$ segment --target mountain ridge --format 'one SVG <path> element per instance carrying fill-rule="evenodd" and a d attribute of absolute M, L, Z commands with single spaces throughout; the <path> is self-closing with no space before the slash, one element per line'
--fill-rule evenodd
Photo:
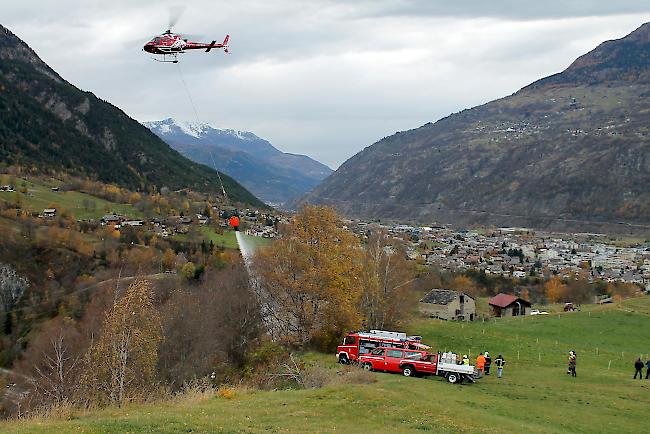
<path fill-rule="evenodd" d="M 80 90 L 67 81 L 41 60 L 33 50 L 4 26 L 0 26 L 0 156 L 4 166 L 21 166 L 26 170 L 55 173 L 60 171 L 79 176 L 87 177 L 137 190 L 159 189 L 164 186 L 174 189 L 191 188 L 199 191 L 220 192 L 219 178 L 214 170 L 188 160 L 118 108 L 96 97 L 93 93 Z M 221 179 L 234 200 L 257 206 L 263 205 L 257 198 L 231 178 L 225 175 Z"/>
<path fill-rule="evenodd" d="M 650 171 L 650 78 L 650 25 L 645 24 L 626 37 L 601 44 L 562 72 L 539 80 L 511 95 L 443 118 L 438 121 L 382 139 L 353 156 L 302 201 L 335 205 L 341 212 L 357 217 L 452 223 L 459 225 L 497 224 L 559 229 L 609 228 L 621 222 L 650 228 Z"/>
<path fill-rule="evenodd" d="M 214 167 L 230 175 L 263 200 L 275 206 L 284 206 L 308 192 L 333 171 L 329 167 L 304 155 L 286 153 L 279 150 L 266 140 L 259 137 L 252 132 L 217 128 L 205 123 L 184 122 L 169 118 L 158 121 L 143 122 L 143 124 L 180 153 L 194 161 Z"/>

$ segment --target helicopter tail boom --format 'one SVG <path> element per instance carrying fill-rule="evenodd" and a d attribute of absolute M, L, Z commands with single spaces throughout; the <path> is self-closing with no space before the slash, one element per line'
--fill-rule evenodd
<path fill-rule="evenodd" d="M 227 35 L 224 40 L 223 43 L 219 44 L 216 43 L 216 40 L 213 40 L 207 47 L 206 52 L 210 52 L 213 48 L 223 48 L 227 53 L 228 51 L 228 44 L 227 46 L 230 37 L 231 36 Z"/>

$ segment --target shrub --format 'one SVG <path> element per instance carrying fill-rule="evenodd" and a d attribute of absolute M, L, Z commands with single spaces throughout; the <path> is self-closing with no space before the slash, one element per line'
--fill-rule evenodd
<path fill-rule="evenodd" d="M 221 398 L 228 399 L 232 399 L 236 397 L 236 392 L 234 388 L 225 385 L 221 385 L 217 391 L 217 396 Z"/>

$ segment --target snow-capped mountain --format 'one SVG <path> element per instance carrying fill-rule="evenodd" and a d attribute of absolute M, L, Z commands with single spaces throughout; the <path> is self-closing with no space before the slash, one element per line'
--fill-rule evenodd
<path fill-rule="evenodd" d="M 270 143 L 251 132 L 216 128 L 206 124 L 180 121 L 169 118 L 162 120 L 142 123 L 149 129 L 183 155 L 195 161 L 220 170 L 234 178 L 263 200 L 272 205 L 280 206 L 300 197 L 312 189 L 333 171 L 330 168 L 306 156 L 281 152 Z"/>

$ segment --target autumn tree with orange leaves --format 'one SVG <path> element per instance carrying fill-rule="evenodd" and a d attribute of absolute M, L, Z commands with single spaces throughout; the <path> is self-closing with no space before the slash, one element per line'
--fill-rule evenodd
<path fill-rule="evenodd" d="M 562 301 L 566 295 L 567 291 L 567 287 L 562 281 L 559 276 L 553 276 L 544 284 L 547 300 L 550 303 L 554 303 Z"/>
<path fill-rule="evenodd" d="M 123 296 L 116 299 L 111 310 L 106 314 L 99 339 L 91 345 L 84 362 L 84 370 L 81 381 L 85 397 L 90 403 L 108 403 L 120 405 L 129 400 L 141 398 L 155 386 L 155 373 L 159 347 L 162 337 L 162 329 L 160 316 L 154 302 L 154 294 L 149 282 L 145 280 L 139 280 L 130 285 Z"/>
<path fill-rule="evenodd" d="M 310 345 L 321 348 L 331 347 L 343 332 L 360 326 L 362 318 L 358 310 L 359 300 L 362 294 L 361 271 L 361 249 L 358 239 L 350 232 L 342 228 L 342 223 L 336 213 L 330 208 L 322 206 L 304 206 L 288 226 L 282 239 L 257 253 L 254 262 L 254 271 L 260 281 L 258 290 L 262 303 L 262 309 L 267 327 L 275 339 L 296 346 Z"/>

